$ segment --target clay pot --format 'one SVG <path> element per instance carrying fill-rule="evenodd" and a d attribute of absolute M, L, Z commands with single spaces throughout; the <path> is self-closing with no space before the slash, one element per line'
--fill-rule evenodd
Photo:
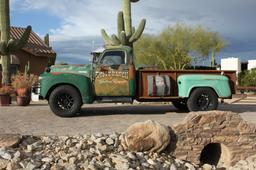
<path fill-rule="evenodd" d="M 31 98 L 30 96 L 17 96 L 16 99 L 17 105 L 20 106 L 28 106 L 30 104 Z"/>
<path fill-rule="evenodd" d="M 26 106 L 30 104 L 31 98 L 31 90 L 27 88 L 19 88 L 17 89 L 16 90 L 17 95 L 16 97 L 16 101 L 18 106 Z"/>
<path fill-rule="evenodd" d="M 31 94 L 31 90 L 27 88 L 19 88 L 17 89 L 16 90 L 17 96 L 27 96 Z"/>
<path fill-rule="evenodd" d="M 10 105 L 10 101 L 11 99 L 9 94 L 0 94 L 0 105 L 3 106 L 9 106 Z"/>

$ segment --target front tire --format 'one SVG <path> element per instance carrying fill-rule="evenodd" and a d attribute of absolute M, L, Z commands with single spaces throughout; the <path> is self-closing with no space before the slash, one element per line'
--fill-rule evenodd
<path fill-rule="evenodd" d="M 189 111 L 202 111 L 217 110 L 218 104 L 218 97 L 214 91 L 212 89 L 208 88 L 198 88 L 194 90 L 193 90 L 188 100 L 187 104 Z"/>
<path fill-rule="evenodd" d="M 49 98 L 49 104 L 51 109 L 57 116 L 64 117 L 72 117 L 76 115 L 80 110 L 81 109 L 82 101 L 79 93 L 74 87 L 67 85 L 62 85 L 64 86 L 60 86 L 53 90 Z"/>

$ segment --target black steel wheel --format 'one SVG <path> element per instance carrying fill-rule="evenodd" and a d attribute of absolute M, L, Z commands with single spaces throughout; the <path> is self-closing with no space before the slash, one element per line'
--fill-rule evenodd
<path fill-rule="evenodd" d="M 218 106 L 218 97 L 214 91 L 210 88 L 198 88 L 194 90 L 193 90 L 188 100 L 187 104 L 189 111 L 203 111 L 216 110 Z"/>
<path fill-rule="evenodd" d="M 182 111 L 188 111 L 187 103 L 187 99 L 181 99 L 183 100 L 178 100 L 172 101 L 173 106 L 178 109 Z"/>
<path fill-rule="evenodd" d="M 60 86 L 53 90 L 49 98 L 49 104 L 52 111 L 57 115 L 63 117 L 71 117 L 76 115 L 80 110 L 82 103 L 82 101 L 79 93 L 74 87 L 66 85 L 62 85 L 64 86 Z"/>

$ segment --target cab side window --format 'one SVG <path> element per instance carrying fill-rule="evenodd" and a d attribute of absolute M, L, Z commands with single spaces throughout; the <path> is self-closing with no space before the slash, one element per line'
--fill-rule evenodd
<path fill-rule="evenodd" d="M 107 66 L 114 65 L 120 65 L 125 64 L 125 53 L 122 51 L 108 51 L 110 52 L 105 52 L 102 58 L 100 63 Z"/>

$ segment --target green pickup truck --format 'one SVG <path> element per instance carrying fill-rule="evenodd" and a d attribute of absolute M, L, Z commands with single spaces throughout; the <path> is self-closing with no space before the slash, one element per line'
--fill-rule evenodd
<path fill-rule="evenodd" d="M 142 102 L 166 102 L 171 101 L 176 108 L 181 110 L 196 111 L 216 110 L 218 106 L 218 99 L 222 99 L 231 98 L 233 93 L 235 93 L 235 88 L 236 76 L 234 71 L 200 70 L 160 70 L 149 68 L 141 68 L 135 69 L 134 62 L 134 57 L 131 48 L 124 46 L 120 47 L 107 48 L 98 55 L 94 54 L 92 64 L 75 66 L 69 65 L 56 65 L 49 68 L 40 76 L 40 82 L 38 87 L 33 90 L 39 94 L 40 98 L 48 100 L 51 110 L 57 115 L 63 117 L 71 117 L 78 114 L 83 104 L 91 104 L 95 102 L 110 103 L 131 103 L 135 100 Z"/>

